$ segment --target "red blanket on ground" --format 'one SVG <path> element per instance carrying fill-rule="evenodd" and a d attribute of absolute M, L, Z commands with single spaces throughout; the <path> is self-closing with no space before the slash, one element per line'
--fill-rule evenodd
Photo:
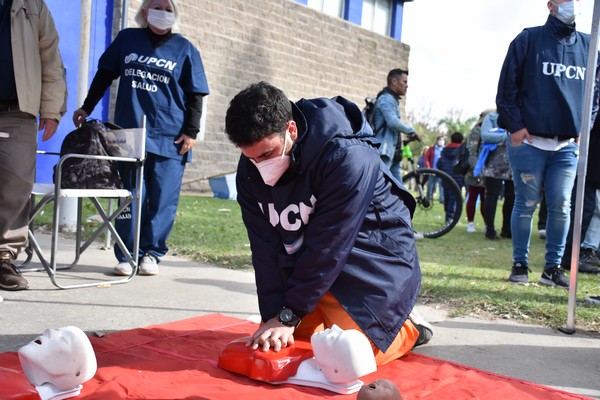
<path fill-rule="evenodd" d="M 255 323 L 230 317 L 214 314 L 169 323 L 110 334 L 103 337 L 90 337 L 97 356 L 98 371 L 93 379 L 85 383 L 81 395 L 73 399 L 240 399 L 291 399 L 295 400 L 312 399 L 356 399 L 357 394 L 339 395 L 321 389 L 291 385 L 278 386 L 252 380 L 244 376 L 234 374 L 217 367 L 219 352 L 231 341 L 240 337 L 249 335 L 258 327 Z M 379 368 L 376 372 L 361 378 L 366 383 L 385 378 L 395 382 L 405 400 L 417 399 L 454 400 L 473 399 L 492 400 L 518 399 L 571 400 L 588 398 L 445 361 L 413 353 Z M 0 399 L 30 400 L 36 397 L 23 391 L 21 396 L 9 393 L 11 386 L 23 388 L 23 384 L 15 376 L 26 379 L 21 370 L 17 353 L 0 353 Z"/>

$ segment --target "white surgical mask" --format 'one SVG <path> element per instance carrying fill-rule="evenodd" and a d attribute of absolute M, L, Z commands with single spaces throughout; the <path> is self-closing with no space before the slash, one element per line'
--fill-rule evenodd
<path fill-rule="evenodd" d="M 437 144 L 439 147 L 443 147 L 445 145 L 445 141 L 443 140 L 439 140 L 438 139 Z"/>
<path fill-rule="evenodd" d="M 282 153 L 280 157 L 276 157 L 259 162 L 258 163 L 251 159 L 251 160 L 257 168 L 265 184 L 269 186 L 274 186 L 289 167 L 291 160 L 290 156 L 285 154 L 286 145 L 288 136 L 286 131 Z"/>
<path fill-rule="evenodd" d="M 162 10 L 148 9 L 147 20 L 148 23 L 158 29 L 163 30 L 168 30 L 172 28 L 175 22 L 175 17 L 174 13 Z"/>
<path fill-rule="evenodd" d="M 574 22 L 576 17 L 580 14 L 580 6 L 579 2 L 574 0 L 567 2 L 558 4 L 551 2 L 558 7 L 557 17 L 560 21 L 568 25 L 570 25 Z"/>

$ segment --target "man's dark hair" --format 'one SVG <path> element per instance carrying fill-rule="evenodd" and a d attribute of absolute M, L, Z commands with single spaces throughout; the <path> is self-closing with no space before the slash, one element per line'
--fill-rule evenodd
<path fill-rule="evenodd" d="M 236 95 L 230 102 L 225 119 L 225 132 L 232 143 L 239 147 L 252 145 L 275 133 L 285 134 L 286 123 L 292 119 L 292 105 L 283 91 L 266 82 L 262 81 L 251 85 Z"/>
<path fill-rule="evenodd" d="M 397 77 L 406 74 L 404 75 L 408 75 L 408 70 L 399 69 L 397 68 L 398 69 L 393 69 L 388 72 L 387 79 L 387 85 L 390 86 L 392 82 L 393 79 Z"/>
<path fill-rule="evenodd" d="M 464 135 L 460 132 L 454 132 L 451 136 L 451 143 L 462 143 L 464 139 Z"/>

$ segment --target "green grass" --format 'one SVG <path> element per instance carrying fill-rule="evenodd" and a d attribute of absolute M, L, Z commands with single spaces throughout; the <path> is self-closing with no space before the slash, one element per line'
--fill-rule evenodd
<path fill-rule="evenodd" d="M 480 214 L 476 216 L 477 233 L 471 234 L 466 233 L 466 218 L 463 213 L 460 223 L 449 233 L 437 239 L 427 239 L 417 242 L 423 276 L 421 292 L 419 303 L 441 305 L 448 308 L 454 316 L 475 315 L 484 318 L 508 318 L 530 323 L 554 327 L 564 326 L 567 318 L 568 291 L 540 286 L 537 282 L 544 264 L 544 241 L 539 239 L 535 227 L 531 238 L 530 253 L 530 286 L 513 285 L 507 282 L 512 262 L 512 246 L 510 240 L 491 241 L 485 240 L 482 230 L 483 224 Z M 207 197 L 184 195 L 181 199 L 174 228 L 169 241 L 170 253 L 232 269 L 251 269 L 249 244 L 237 202 Z M 588 295 L 600 295 L 600 275 L 578 274 L 576 325 L 579 330 L 600 331 L 600 308 L 586 305 L 584 300 Z M 91 205 L 85 205 L 84 216 L 93 213 Z M 41 219 L 49 223 L 50 210 Z M 500 227 L 500 213 L 498 211 L 496 227 Z"/>

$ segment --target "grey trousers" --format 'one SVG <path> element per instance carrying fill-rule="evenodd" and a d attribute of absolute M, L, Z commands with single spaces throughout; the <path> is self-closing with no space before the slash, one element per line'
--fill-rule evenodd
<path fill-rule="evenodd" d="M 30 197 L 35 177 L 37 138 L 37 129 L 36 118 L 29 114 L 18 111 L 0 112 L 0 252 L 11 252 L 14 259 L 28 243 L 28 229 L 30 210 Z"/>

